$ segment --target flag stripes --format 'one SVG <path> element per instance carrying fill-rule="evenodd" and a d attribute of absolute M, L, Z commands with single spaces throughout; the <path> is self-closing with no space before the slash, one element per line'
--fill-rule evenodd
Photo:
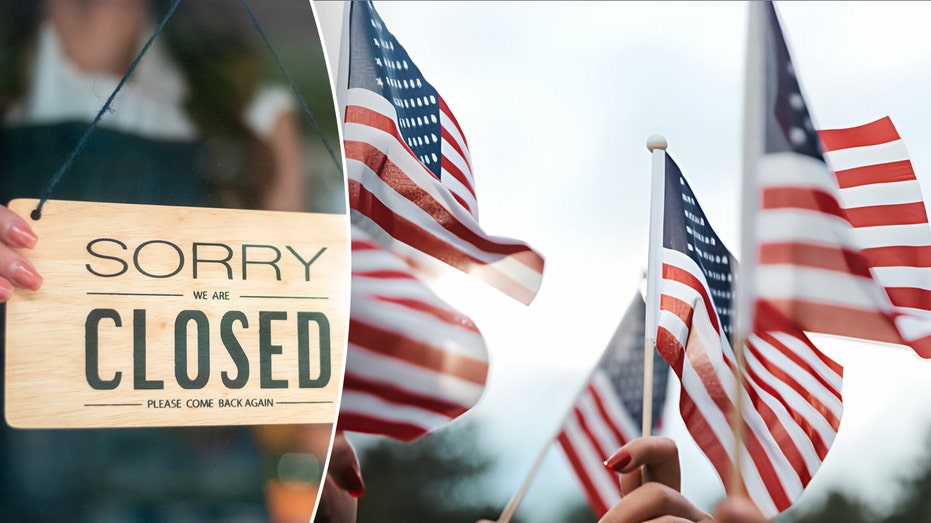
<path fill-rule="evenodd" d="M 621 499 L 618 475 L 604 466 L 605 460 L 631 439 L 640 436 L 642 424 L 638 418 L 642 415 L 644 382 L 645 302 L 638 292 L 624 314 L 613 336 L 563 424 L 557 438 L 595 515 L 600 518 Z M 656 428 L 660 423 L 662 410 L 665 400 L 669 369 L 661 360 L 659 354 L 654 354 L 652 419 Z"/>
<path fill-rule="evenodd" d="M 483 281 L 525 304 L 532 302 L 540 285 L 544 263 L 543 258 L 521 241 L 487 235 L 479 225 L 473 165 L 465 135 L 445 100 L 424 78 L 403 47 L 387 29 L 370 2 L 353 2 L 350 6 L 350 65 L 343 132 L 352 223 L 367 231 L 375 241 L 396 254 L 407 257 L 426 255 Z"/>
<path fill-rule="evenodd" d="M 712 228 L 676 164 L 667 155 L 665 165 L 665 206 L 657 348 L 679 377 L 681 385 L 680 410 L 688 430 L 726 483 L 731 484 L 736 451 L 741 457 L 741 483 L 757 506 L 770 517 L 788 508 L 816 473 L 834 440 L 842 416 L 841 367 L 822 354 L 803 333 L 777 316 L 759 314 L 767 319 L 756 325 L 766 327 L 750 335 L 744 346 L 744 367 L 740 396 L 743 428 L 738 452 L 731 422 L 736 412 L 738 374 L 737 361 L 722 314 L 730 315 L 733 276 L 737 265 Z M 816 199 L 805 202 L 808 207 L 818 207 Z M 774 201 L 784 201 L 783 195 L 776 195 Z"/>
<path fill-rule="evenodd" d="M 373 242 L 358 228 L 353 227 L 352 256 L 352 286 L 348 351 L 338 425 L 344 430 L 380 434 L 408 441 L 447 423 L 472 407 L 482 394 L 488 370 L 487 355 L 483 338 L 472 321 L 443 302 L 417 280 L 406 263 Z"/>
<path fill-rule="evenodd" d="M 403 250 L 399 243 L 413 248 L 463 271 L 474 274 L 524 303 L 531 302 L 542 279 L 543 259 L 523 242 L 484 235 L 465 208 L 450 202 L 453 198 L 446 186 L 436 183 L 432 175 L 410 154 L 394 127 L 393 119 L 377 111 L 393 111 L 391 105 L 364 89 L 350 89 L 344 128 L 344 144 L 349 176 L 349 200 L 354 223 L 390 242 L 389 248 Z M 372 107 L 359 105 L 370 102 Z"/>
<path fill-rule="evenodd" d="M 640 435 L 640 430 L 617 399 L 617 395 L 606 373 L 597 369 L 586 388 L 576 402 L 559 435 L 558 440 L 576 474 L 588 502 L 597 517 L 601 517 L 620 500 L 621 494 L 617 474 L 604 467 L 604 461 L 623 444 Z"/>
<path fill-rule="evenodd" d="M 921 191 L 903 142 L 888 116 L 858 127 L 819 131 L 824 147 L 824 162 L 791 153 L 769 154 L 761 160 L 760 178 L 762 205 L 758 220 L 758 290 L 761 309 L 791 319 L 804 330 L 909 345 L 922 357 L 931 357 L 931 232 Z"/>

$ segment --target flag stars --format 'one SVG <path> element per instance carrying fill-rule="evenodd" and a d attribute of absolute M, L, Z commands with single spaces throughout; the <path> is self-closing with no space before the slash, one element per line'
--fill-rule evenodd
<path fill-rule="evenodd" d="M 808 134 L 804 129 L 797 127 L 790 127 L 788 134 L 788 138 L 792 145 L 796 147 L 802 146 L 807 142 L 807 138 Z"/>

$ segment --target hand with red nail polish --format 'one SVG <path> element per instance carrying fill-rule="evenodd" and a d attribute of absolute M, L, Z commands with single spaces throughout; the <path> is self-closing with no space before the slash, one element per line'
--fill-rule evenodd
<path fill-rule="evenodd" d="M 33 266 L 18 250 L 33 248 L 39 239 L 25 220 L 4 206 L 0 206 L 0 303 L 8 301 L 16 288 L 32 290 L 38 290 L 42 283 L 42 278 Z"/>
<path fill-rule="evenodd" d="M 678 450 L 673 439 L 651 436 L 633 440 L 622 447 L 605 461 L 605 466 L 619 473 L 622 499 L 603 516 L 599 523 L 640 523 L 654 520 L 668 522 L 706 522 L 713 521 L 710 516 L 696 507 L 679 492 L 681 479 Z"/>
<path fill-rule="evenodd" d="M 365 489 L 357 457 L 351 444 L 342 431 L 337 431 L 334 437 L 330 458 L 314 523 L 352 523 L 356 522 L 357 506 L 357 498 L 363 494 Z"/>

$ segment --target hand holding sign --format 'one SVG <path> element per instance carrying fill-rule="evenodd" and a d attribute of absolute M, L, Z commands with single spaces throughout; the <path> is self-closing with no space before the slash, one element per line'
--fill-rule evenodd
<path fill-rule="evenodd" d="M 0 206 L 0 302 L 7 302 L 16 288 L 22 288 L 36 290 L 42 285 L 42 278 L 25 257 L 18 253 L 15 249 L 30 249 L 35 246 L 38 238 L 26 221 L 6 207 Z"/>
<path fill-rule="evenodd" d="M 9 424 L 23 428 L 216 425 L 288 423 L 332 423 L 341 379 L 348 324 L 349 268 L 348 218 L 344 215 L 138 205 L 50 200 L 40 220 L 26 226 L 36 200 L 13 200 L 0 221 L 6 242 L 0 260 L 14 284 L 35 287 L 12 294 L 6 307 L 6 417 Z M 40 278 L 17 280 L 35 264 L 47 278 L 44 284 Z M 29 262 L 14 250 L 22 243 L 34 245 Z M 43 243 L 36 245 L 34 231 L 42 235 Z"/>

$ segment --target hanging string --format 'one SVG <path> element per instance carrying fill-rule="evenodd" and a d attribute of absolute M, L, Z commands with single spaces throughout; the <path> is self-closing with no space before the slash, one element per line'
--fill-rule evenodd
<path fill-rule="evenodd" d="M 301 104 L 305 114 L 308 118 L 327 150 L 339 173 L 342 174 L 342 165 L 315 118 L 290 75 L 284 66 L 279 56 L 273 47 L 268 36 L 263 29 L 249 3 L 248 0 L 242 0 L 244 5 L 250 16 L 254 25 L 262 37 L 265 43 L 267 48 L 274 58 L 280 71 L 286 78 L 293 93 Z"/>
<path fill-rule="evenodd" d="M 104 114 L 108 112 L 111 104 L 123 86 L 134 71 L 142 58 L 147 52 L 155 39 L 160 33 L 182 0 L 174 0 L 168 12 L 129 67 L 114 90 L 96 116 L 75 147 L 49 182 L 42 194 L 38 204 L 31 214 L 32 220 L 40 220 L 41 212 L 46 202 L 50 197 L 53 190 L 70 166 L 77 155 L 83 148 Z"/>

